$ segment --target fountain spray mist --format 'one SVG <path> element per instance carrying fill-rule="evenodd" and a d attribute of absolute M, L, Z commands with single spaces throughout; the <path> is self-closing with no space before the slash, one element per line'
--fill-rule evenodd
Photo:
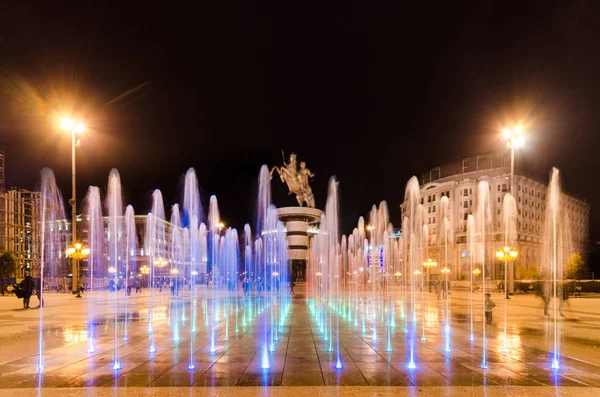
<path fill-rule="evenodd" d="M 42 374 L 44 365 L 43 360 L 43 331 L 44 309 L 44 277 L 49 274 L 54 284 L 55 276 L 62 260 L 61 252 L 65 250 L 61 243 L 58 222 L 65 218 L 64 207 L 62 196 L 56 184 L 55 176 L 52 170 L 48 168 L 44 168 L 41 172 L 41 181 L 40 188 L 41 196 L 39 204 L 40 224 L 40 258 L 38 275 L 39 279 L 40 303 L 38 333 L 38 353 L 37 372 Z"/>
<path fill-rule="evenodd" d="M 118 289 L 120 271 L 119 264 L 124 254 L 123 249 L 123 210 L 120 175 L 116 169 L 111 169 L 109 176 L 107 194 L 106 193 L 105 204 L 108 214 L 108 259 L 112 269 L 115 288 L 113 300 L 113 322 L 114 326 L 113 365 L 113 370 L 120 370 L 121 366 L 119 354 L 119 339 L 118 335 L 119 327 L 118 317 L 119 311 L 119 287 Z M 127 287 L 127 280 L 128 274 L 125 272 L 125 284 Z"/>

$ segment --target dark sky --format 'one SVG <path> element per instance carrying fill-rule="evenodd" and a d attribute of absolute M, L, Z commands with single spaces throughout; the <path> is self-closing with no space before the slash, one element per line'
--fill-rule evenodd
<path fill-rule="evenodd" d="M 367 214 L 372 204 L 387 200 L 393 222 L 399 226 L 399 207 L 408 177 L 457 158 L 504 149 L 498 135 L 505 124 L 524 123 L 528 131 L 528 146 L 518 153 L 518 166 L 539 180 L 547 180 L 551 166 L 561 169 L 566 190 L 592 203 L 592 239 L 600 239 L 600 216 L 598 134 L 600 119 L 600 8 L 596 1 L 479 1 L 467 2 L 389 2 L 304 2 L 199 1 L 187 7 L 178 2 L 71 2 L 3 2 L 0 7 L 0 146 L 6 150 L 8 185 L 34 189 L 41 167 L 53 168 L 66 198 L 70 196 L 70 142 L 52 122 L 53 111 L 72 110 L 90 125 L 78 153 L 78 194 L 81 198 L 90 184 L 105 189 L 110 168 L 120 169 L 126 202 L 134 204 L 138 213 L 149 211 L 151 189 L 161 188 L 168 206 L 181 200 L 182 176 L 190 166 L 197 170 L 206 212 L 209 194 L 217 194 L 223 219 L 238 229 L 253 218 L 260 165 L 280 165 L 281 151 L 294 152 L 317 174 L 312 185 L 318 207 L 324 207 L 328 177 L 336 175 L 340 182 L 342 232 L 349 232 L 359 216 Z M 296 203 L 283 184 L 274 179 L 273 190 L 278 207 Z"/>

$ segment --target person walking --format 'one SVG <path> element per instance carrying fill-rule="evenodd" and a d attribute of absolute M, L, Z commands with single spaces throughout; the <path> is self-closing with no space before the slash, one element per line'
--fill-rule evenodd
<path fill-rule="evenodd" d="M 493 309 L 496 305 L 495 304 L 491 299 L 491 294 L 486 292 L 485 297 L 485 303 L 484 301 L 485 309 L 485 316 L 486 322 L 489 326 L 490 325 L 492 324 L 493 316 Z"/>
<path fill-rule="evenodd" d="M 34 282 L 32 278 L 28 273 L 22 281 L 21 281 L 20 285 L 23 291 L 23 299 L 24 309 L 30 309 L 29 305 L 31 296 L 33 292 L 34 286 Z"/>
<path fill-rule="evenodd" d="M 290 285 L 291 293 L 291 295 L 294 295 L 294 292 L 295 282 L 292 281 Z"/>
<path fill-rule="evenodd" d="M 39 301 L 39 305 L 38 307 L 42 308 L 44 304 L 43 299 L 41 287 L 42 286 L 41 279 L 42 278 L 36 278 L 35 283 L 35 285 L 36 295 Z"/>

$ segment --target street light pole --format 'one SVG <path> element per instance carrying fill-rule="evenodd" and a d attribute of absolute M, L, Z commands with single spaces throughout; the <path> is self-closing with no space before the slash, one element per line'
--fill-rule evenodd
<path fill-rule="evenodd" d="M 510 176 L 510 192 L 516 201 L 517 201 L 515 185 L 515 171 L 514 167 L 515 161 L 515 148 L 518 148 L 522 146 L 524 142 L 523 132 L 523 128 L 520 124 L 511 128 L 505 128 L 503 131 L 503 138 L 507 141 L 507 145 L 510 149 L 511 153 Z M 509 282 L 504 285 L 509 294 L 514 292 L 514 270 L 511 262 L 508 267 L 510 268 L 508 271 L 510 275 Z M 505 268 L 505 274 L 507 271 Z"/>
<path fill-rule="evenodd" d="M 77 242 L 76 219 L 76 162 L 75 139 L 75 128 L 71 127 L 71 144 L 72 186 L 72 197 L 69 201 L 72 208 L 72 245 L 74 246 Z M 80 297 L 78 285 L 79 273 L 79 260 L 75 259 L 73 264 L 72 289 L 73 292 L 77 291 L 76 297 Z"/>
<path fill-rule="evenodd" d="M 77 242 L 76 217 L 76 134 L 80 134 L 84 132 L 86 128 L 84 124 L 75 121 L 69 117 L 65 117 L 61 120 L 61 124 L 60 126 L 63 130 L 71 133 L 71 150 L 72 180 L 72 198 L 68 201 L 72 208 L 72 246 L 76 246 Z M 80 297 L 78 285 L 79 277 L 79 259 L 73 258 L 72 281 L 72 292 L 75 293 L 77 291 L 76 297 Z"/>

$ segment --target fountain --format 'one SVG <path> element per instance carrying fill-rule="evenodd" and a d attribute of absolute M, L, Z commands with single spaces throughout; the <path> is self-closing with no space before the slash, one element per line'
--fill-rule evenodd
<path fill-rule="evenodd" d="M 88 224 L 88 246 L 90 252 L 88 256 L 88 268 L 89 292 L 93 296 L 94 288 L 94 278 L 97 273 L 103 275 L 106 269 L 102 269 L 102 265 L 104 257 L 104 246 L 105 234 L 102 213 L 102 208 L 99 188 L 91 185 L 84 200 L 84 211 Z M 88 302 L 88 315 L 89 319 L 88 328 L 88 353 L 95 353 L 95 344 L 94 303 L 91 298 Z"/>
<path fill-rule="evenodd" d="M 118 289 L 121 259 L 127 253 L 123 250 L 124 245 L 123 237 L 125 237 L 123 231 L 123 210 L 120 175 L 116 169 L 112 169 L 109 174 L 108 187 L 105 202 L 106 209 L 108 213 L 108 260 L 112 270 L 115 288 L 113 310 L 114 335 L 113 346 L 113 370 L 121 370 L 121 364 L 119 354 L 119 339 L 118 335 L 119 325 L 118 317 L 119 313 L 119 294 Z M 127 285 L 128 269 L 123 269 L 125 272 L 125 285 Z M 101 235 L 97 237 L 100 238 L 104 235 L 104 230 Z"/>
<path fill-rule="evenodd" d="M 545 235 L 543 251 L 543 272 L 544 280 L 543 291 L 546 310 L 552 298 L 552 317 L 550 329 L 547 334 L 550 338 L 549 345 L 551 352 L 551 368 L 555 370 L 560 369 L 560 349 L 562 322 L 558 320 L 562 313 L 564 264 L 568 259 L 571 249 L 571 244 L 566 213 L 563 209 L 563 195 L 560 188 L 559 169 L 552 168 L 546 199 L 545 222 Z"/>
<path fill-rule="evenodd" d="M 487 255 L 487 251 L 489 247 L 487 243 L 488 236 L 487 235 L 490 228 L 491 219 L 490 214 L 490 200 L 489 202 L 490 191 L 489 184 L 485 181 L 480 181 L 478 187 L 476 217 L 480 245 L 476 252 L 477 258 L 482 268 L 481 272 L 482 276 L 482 326 L 482 357 L 481 368 L 488 369 L 487 350 L 486 321 L 485 294 L 486 296 Z"/>
<path fill-rule="evenodd" d="M 128 280 L 130 284 L 125 284 L 127 286 L 134 283 L 130 280 L 136 277 L 132 275 L 133 269 L 131 262 L 137 255 L 137 235 L 135 221 L 135 214 L 132 205 L 127 205 L 125 213 L 125 262 L 126 283 Z M 125 311 L 124 334 L 123 340 L 127 342 L 129 337 L 128 333 L 129 313 L 128 298 L 130 294 L 131 290 L 125 295 Z"/>
<path fill-rule="evenodd" d="M 56 180 L 53 171 L 48 168 L 44 168 L 41 173 L 41 183 L 40 190 L 41 194 L 40 211 L 40 246 L 39 281 L 40 303 L 38 333 L 38 351 L 37 372 L 42 374 L 44 366 L 43 358 L 44 344 L 43 336 L 44 304 L 44 278 L 48 275 L 51 281 L 51 285 L 57 285 L 57 278 L 58 268 L 62 260 L 63 247 L 61 245 L 61 240 L 59 222 L 65 218 L 64 206 L 62 196 L 56 184 Z"/>

